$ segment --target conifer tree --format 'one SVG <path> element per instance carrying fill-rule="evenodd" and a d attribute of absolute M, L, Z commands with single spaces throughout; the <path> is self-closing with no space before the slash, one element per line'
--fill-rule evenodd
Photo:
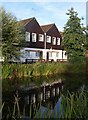
<path fill-rule="evenodd" d="M 83 18 L 80 19 L 78 16 L 78 13 L 73 10 L 75 9 L 71 8 L 69 11 L 68 9 L 68 13 L 66 13 L 69 17 L 69 18 L 66 24 L 65 23 L 64 31 L 64 35 L 63 44 L 65 47 L 66 52 L 67 50 L 68 59 L 72 61 L 82 61 L 84 57 L 84 53 L 86 49 L 86 41 L 87 43 L 86 38 L 86 29 L 81 22 L 82 19 L 83 21 Z"/>

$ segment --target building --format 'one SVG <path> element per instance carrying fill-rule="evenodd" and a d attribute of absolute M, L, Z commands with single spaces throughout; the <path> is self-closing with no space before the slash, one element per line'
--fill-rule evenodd
<path fill-rule="evenodd" d="M 27 61 L 31 62 L 31 60 L 32 60 L 36 61 L 41 59 L 47 61 L 47 60 L 49 61 L 53 60 L 54 61 L 60 60 L 60 61 L 64 60 L 68 60 L 67 59 L 66 51 L 64 51 L 62 45 L 61 47 L 62 37 L 55 24 L 52 24 L 40 26 L 36 19 L 33 17 L 34 18 L 27 19 L 20 21 L 21 25 L 25 28 L 25 44 L 21 50 L 22 56 L 20 58 L 21 62 L 29 62 Z"/>

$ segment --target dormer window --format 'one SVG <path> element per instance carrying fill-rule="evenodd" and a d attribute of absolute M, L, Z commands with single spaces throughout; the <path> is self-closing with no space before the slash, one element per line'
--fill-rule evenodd
<path fill-rule="evenodd" d="M 46 36 L 46 41 L 49 43 L 51 43 L 51 36 Z"/>
<path fill-rule="evenodd" d="M 55 45 L 56 45 L 56 37 L 53 37 L 52 40 L 52 44 Z"/>
<path fill-rule="evenodd" d="M 60 38 L 57 38 L 57 45 L 60 45 Z"/>
<path fill-rule="evenodd" d="M 39 41 L 43 42 L 44 40 L 44 35 L 40 34 L 39 35 Z"/>
<path fill-rule="evenodd" d="M 28 32 L 27 31 L 25 35 L 26 39 L 25 37 L 26 41 L 30 41 L 30 33 Z"/>
<path fill-rule="evenodd" d="M 36 42 L 36 33 L 32 33 L 32 42 Z"/>

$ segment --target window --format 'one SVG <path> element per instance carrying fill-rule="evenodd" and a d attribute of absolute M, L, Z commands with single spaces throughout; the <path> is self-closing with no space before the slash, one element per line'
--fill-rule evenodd
<path fill-rule="evenodd" d="M 52 57 L 52 52 L 49 52 L 49 56 Z"/>
<path fill-rule="evenodd" d="M 39 35 L 39 41 L 44 41 L 44 35 L 40 34 Z"/>
<path fill-rule="evenodd" d="M 59 52 L 57 52 L 56 55 L 56 57 L 59 57 Z"/>
<path fill-rule="evenodd" d="M 47 42 L 50 43 L 51 43 L 51 36 L 47 36 L 46 39 Z"/>
<path fill-rule="evenodd" d="M 57 45 L 60 45 L 60 38 L 57 38 Z"/>
<path fill-rule="evenodd" d="M 30 51 L 26 50 L 25 53 L 26 58 L 27 57 L 30 56 Z"/>
<path fill-rule="evenodd" d="M 39 52 L 36 52 L 36 57 L 39 57 Z"/>
<path fill-rule="evenodd" d="M 65 57 L 67 54 L 65 51 L 64 53 Z"/>
<path fill-rule="evenodd" d="M 26 36 L 26 41 L 30 41 L 30 33 L 28 32 L 26 32 L 25 38 Z"/>
<path fill-rule="evenodd" d="M 53 37 L 52 40 L 53 45 L 56 45 L 56 37 Z"/>
<path fill-rule="evenodd" d="M 32 42 L 36 42 L 36 33 L 32 33 Z"/>

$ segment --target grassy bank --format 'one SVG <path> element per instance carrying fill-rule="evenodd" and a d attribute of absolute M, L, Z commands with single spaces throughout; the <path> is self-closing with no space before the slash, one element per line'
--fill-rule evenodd
<path fill-rule="evenodd" d="M 54 63 L 44 63 L 36 62 L 38 63 L 30 64 L 8 64 L 10 63 L 6 64 L 3 64 L 2 67 L 2 79 L 6 79 L 7 78 L 12 79 L 17 77 L 18 78 L 28 77 L 43 76 L 48 76 L 58 74 L 83 74 L 87 73 L 86 68 L 86 63 L 77 64 L 63 63 L 58 63 L 52 62 Z"/>

